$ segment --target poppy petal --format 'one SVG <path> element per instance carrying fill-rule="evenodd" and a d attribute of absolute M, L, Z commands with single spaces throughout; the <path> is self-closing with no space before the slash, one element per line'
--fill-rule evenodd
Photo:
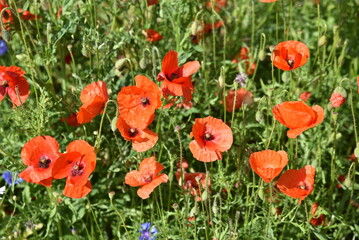
<path fill-rule="evenodd" d="M 89 193 L 90 193 L 92 189 L 92 183 L 91 185 L 90 181 L 87 181 L 85 185 L 81 186 L 69 184 L 67 183 L 63 191 L 63 194 L 68 197 L 77 199 L 85 196 Z"/>
<path fill-rule="evenodd" d="M 197 61 L 192 61 L 185 63 L 182 67 L 182 73 L 184 77 L 188 77 L 197 72 L 200 68 L 200 63 Z"/>
<path fill-rule="evenodd" d="M 222 159 L 222 153 L 219 151 L 213 150 L 209 150 L 204 147 L 205 148 L 200 147 L 197 142 L 198 141 L 192 140 L 189 146 L 189 147 L 193 155 L 193 157 L 200 161 L 205 162 L 211 162 Z"/>
<path fill-rule="evenodd" d="M 151 158 L 146 158 L 141 162 L 139 167 L 139 171 L 144 173 L 147 172 L 152 172 L 155 177 L 158 173 L 160 173 L 164 168 L 164 166 L 160 163 L 156 161 L 155 157 L 149 157 Z"/>
<path fill-rule="evenodd" d="M 142 174 L 138 171 L 137 170 L 133 170 L 126 174 L 125 178 L 125 182 L 126 184 L 131 186 L 134 187 L 142 186 L 146 184 L 147 183 L 144 179 Z"/>
<path fill-rule="evenodd" d="M 81 158 L 81 153 L 77 152 L 70 152 L 62 155 L 58 158 L 53 166 L 52 171 L 52 177 L 55 179 L 61 179 L 66 177 L 69 176 L 74 162 Z"/>
<path fill-rule="evenodd" d="M 143 199 L 147 199 L 156 187 L 162 183 L 164 183 L 168 181 L 168 176 L 165 174 L 160 174 L 159 176 L 154 179 L 153 179 L 151 183 L 145 185 L 138 189 L 137 193 L 139 197 L 140 197 Z"/>
<path fill-rule="evenodd" d="M 176 51 L 168 51 L 163 59 L 162 64 L 162 72 L 166 75 L 170 75 L 178 69 L 178 56 Z"/>

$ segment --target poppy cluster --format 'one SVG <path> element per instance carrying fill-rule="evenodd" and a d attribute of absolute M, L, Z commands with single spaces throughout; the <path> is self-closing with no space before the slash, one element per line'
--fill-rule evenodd
<path fill-rule="evenodd" d="M 50 187 L 53 179 L 67 178 L 65 187 L 63 194 L 71 198 L 81 198 L 87 195 L 92 190 L 92 186 L 88 179 L 89 175 L 94 171 L 96 164 L 96 156 L 94 148 L 85 141 L 81 140 L 75 140 L 67 146 L 66 153 L 63 154 L 59 152 L 59 144 L 52 136 L 37 136 L 26 143 L 21 152 L 21 157 L 24 164 L 28 166 L 24 171 L 19 174 L 19 177 L 30 183 L 35 183 Z"/>
<path fill-rule="evenodd" d="M 168 177 L 165 173 L 159 174 L 165 168 L 162 164 L 156 161 L 155 157 L 149 157 L 151 158 L 146 158 L 141 162 L 139 167 L 139 171 L 133 170 L 125 175 L 125 183 L 133 187 L 140 187 L 137 192 L 138 196 L 143 199 L 147 199 L 156 187 L 162 183 L 166 183 L 168 181 Z"/>
<path fill-rule="evenodd" d="M 25 72 L 19 67 L 13 66 L 8 67 L 0 66 L 0 101 L 2 101 L 7 94 L 14 105 L 19 106 L 23 104 L 28 97 L 30 93 L 29 88 L 29 84 L 24 76 Z"/>
<path fill-rule="evenodd" d="M 117 121 L 116 125 L 122 136 L 128 141 L 132 142 L 133 149 L 139 152 L 147 151 L 154 146 L 158 139 L 158 135 L 149 129 L 148 126 L 153 122 L 155 115 L 155 110 L 161 107 L 162 104 L 161 99 L 161 91 L 157 85 L 145 76 L 137 75 L 135 78 L 136 86 L 123 87 L 116 98 L 119 105 L 119 111 L 120 115 Z"/>

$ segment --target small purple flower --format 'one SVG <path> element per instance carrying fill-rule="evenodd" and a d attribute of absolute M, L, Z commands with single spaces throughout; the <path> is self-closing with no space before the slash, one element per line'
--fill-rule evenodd
<path fill-rule="evenodd" d="M 158 232 L 157 228 L 154 226 L 151 227 L 151 223 L 149 222 L 148 222 L 141 224 L 141 226 L 140 230 L 141 236 L 138 238 L 141 240 L 155 240 L 156 238 L 156 236 L 155 236 Z"/>
<path fill-rule="evenodd" d="M 1 56 L 5 55 L 8 49 L 8 48 L 5 41 L 2 39 L 0 39 L 0 56 Z"/>
<path fill-rule="evenodd" d="M 247 75 L 246 73 L 239 73 L 241 74 L 237 74 L 236 78 L 234 80 L 235 83 L 237 83 L 242 87 L 244 87 L 246 85 Z"/>
<path fill-rule="evenodd" d="M 5 171 L 2 175 L 2 177 L 7 184 L 9 185 L 18 184 L 22 182 L 23 180 L 23 179 L 18 177 L 17 175 L 19 174 L 8 171 Z M 16 181 L 13 181 L 14 180 Z"/>

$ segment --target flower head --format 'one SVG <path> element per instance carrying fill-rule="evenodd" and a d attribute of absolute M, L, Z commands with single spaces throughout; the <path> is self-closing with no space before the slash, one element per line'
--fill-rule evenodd
<path fill-rule="evenodd" d="M 25 170 L 18 175 L 20 177 L 26 181 L 30 183 L 35 183 L 43 185 L 49 187 L 52 183 L 52 169 L 57 159 L 61 154 L 59 152 L 59 144 L 53 137 L 49 136 L 37 136 L 26 143 L 22 149 L 21 153 L 21 157 L 24 164 L 28 166 Z"/>
<path fill-rule="evenodd" d="M 147 0 L 147 4 L 148 6 L 153 5 L 158 3 L 158 0 Z"/>
<path fill-rule="evenodd" d="M 242 88 L 235 91 L 238 93 L 236 95 L 234 90 L 228 90 L 226 98 L 226 108 L 227 112 L 233 112 L 233 105 L 235 105 L 234 108 L 235 110 L 239 109 L 242 105 L 243 104 L 249 105 L 250 104 L 253 102 L 252 96 L 253 96 L 251 92 L 245 89 Z"/>
<path fill-rule="evenodd" d="M 201 193 L 205 190 L 206 186 L 208 189 L 211 185 L 211 182 L 209 178 L 206 178 L 206 173 L 197 172 L 191 173 L 184 173 L 184 182 L 182 179 L 182 173 L 181 169 L 178 169 L 176 173 L 176 178 L 178 182 L 183 181 L 183 186 L 182 184 L 183 189 L 188 191 L 194 196 L 196 201 L 201 201 Z"/>
<path fill-rule="evenodd" d="M 329 100 L 333 108 L 334 107 L 339 107 L 345 103 L 346 101 L 347 94 L 344 88 L 340 87 L 337 87 L 332 94 L 330 99 Z"/>
<path fill-rule="evenodd" d="M 157 186 L 168 181 L 168 177 L 165 173 L 159 174 L 164 168 L 163 165 L 156 161 L 155 157 L 149 157 L 151 158 L 146 158 L 141 162 L 139 167 L 139 171 L 133 170 L 125 175 L 125 183 L 130 186 L 135 187 L 142 186 L 138 189 L 137 193 L 140 198 L 145 199 L 149 198 L 150 195 Z"/>
<path fill-rule="evenodd" d="M 158 139 L 158 135 L 154 132 L 147 128 L 147 125 L 143 128 L 138 127 L 136 124 L 130 123 L 129 123 L 120 116 L 117 121 L 116 125 L 122 136 L 125 140 L 130 141 L 132 142 L 132 146 L 135 151 L 140 152 L 146 151 L 152 148 L 156 143 Z"/>
<path fill-rule="evenodd" d="M 159 88 L 156 84 L 146 77 L 138 74 L 135 78 L 136 86 L 123 87 L 118 94 L 117 99 L 119 106 L 119 110 L 121 117 L 134 126 L 138 128 L 144 129 L 153 121 L 154 117 L 155 110 L 161 107 L 162 103 L 160 97 L 161 99 L 161 92 Z"/>
<path fill-rule="evenodd" d="M 288 157 L 287 152 L 283 151 L 263 150 L 265 151 L 256 152 L 250 155 L 250 159 L 249 160 L 251 167 L 253 170 L 255 172 L 267 183 L 271 182 L 274 178 L 278 176 L 288 162 Z"/>
<path fill-rule="evenodd" d="M 298 170 L 290 169 L 282 174 L 278 180 L 276 185 L 282 193 L 286 194 L 286 195 L 296 199 L 300 198 L 299 199 L 299 204 L 312 192 L 314 188 L 314 184 L 315 168 L 310 165 L 308 165 Z"/>
<path fill-rule="evenodd" d="M 17 176 L 18 174 L 13 172 L 7 171 L 5 171 L 2 175 L 2 177 L 7 184 L 9 185 L 18 184 L 22 182 L 23 180 L 24 179 L 20 178 Z"/>
<path fill-rule="evenodd" d="M 235 55 L 233 59 L 232 60 L 233 63 L 244 63 L 244 67 L 247 75 L 252 75 L 254 72 L 256 68 L 256 64 L 254 61 L 251 65 L 250 63 L 250 59 L 248 53 L 249 55 L 249 48 L 245 47 L 242 47 L 239 53 Z"/>
<path fill-rule="evenodd" d="M 161 41 L 159 40 L 163 39 L 163 35 L 162 37 L 156 30 L 151 29 L 147 29 L 144 33 L 145 33 L 145 37 L 146 36 L 148 41 L 152 42 L 157 41 Z"/>
<path fill-rule="evenodd" d="M 156 238 L 156 236 L 154 235 L 158 234 L 158 231 L 156 227 L 151 225 L 150 221 L 145 223 L 142 223 L 141 226 L 140 230 L 141 236 L 138 238 L 141 240 L 155 240 Z"/>
<path fill-rule="evenodd" d="M 106 86 L 106 83 L 102 81 L 97 81 L 99 82 L 94 82 L 86 86 L 82 91 L 80 97 L 80 99 L 83 105 L 81 106 L 79 111 L 77 115 L 77 120 L 79 124 L 82 124 L 90 122 L 96 115 L 100 114 L 108 100 L 108 94 Z"/>
<path fill-rule="evenodd" d="M 232 145 L 233 141 L 233 137 L 231 129 L 220 119 L 214 118 L 210 116 L 205 118 L 197 118 L 192 128 L 191 137 L 194 137 L 194 140 L 190 143 L 189 147 L 193 155 L 197 160 L 205 162 L 211 162 L 222 159 L 222 152 L 229 150 Z"/>
<path fill-rule="evenodd" d="M 66 183 L 64 191 L 63 190 L 64 195 L 73 198 L 81 198 L 85 196 L 92 190 L 92 186 L 88 178 L 95 169 L 96 165 L 96 156 L 95 149 L 84 140 L 75 140 L 68 145 L 66 149 L 66 153 L 60 156 L 55 163 L 52 170 L 52 174 L 54 179 L 59 179 L 66 178 Z"/>
<path fill-rule="evenodd" d="M 317 105 L 310 107 L 301 101 L 293 101 L 289 102 L 285 102 L 277 105 L 273 107 L 272 112 L 277 120 L 286 127 L 291 128 L 287 132 L 287 136 L 290 138 L 295 138 L 303 132 L 310 128 L 314 127 L 322 122 L 324 118 L 324 112 L 323 108 Z"/>
<path fill-rule="evenodd" d="M 178 64 L 178 56 L 177 52 L 173 51 L 169 51 L 165 56 L 162 61 L 162 71 L 158 75 L 157 80 L 163 81 L 161 88 L 164 95 L 166 98 L 168 95 L 177 96 L 183 96 L 189 102 L 192 98 L 192 92 L 193 88 L 191 75 L 197 72 L 200 67 L 200 63 L 197 61 L 186 62 L 183 66 L 179 67 Z"/>
<path fill-rule="evenodd" d="M 285 41 L 276 45 L 275 49 L 272 53 L 271 58 L 272 61 L 274 66 L 285 71 L 288 71 L 293 70 L 305 64 L 310 55 L 309 49 L 308 48 L 304 43 L 297 41 Z"/>
<path fill-rule="evenodd" d="M 304 91 L 300 96 L 299 98 L 304 101 L 307 102 L 311 95 L 311 92 L 308 91 Z"/>
<path fill-rule="evenodd" d="M 0 100 L 1 102 L 7 93 L 13 105 L 19 106 L 23 104 L 30 94 L 29 89 L 29 84 L 24 76 L 25 72 L 19 67 L 13 66 L 8 67 L 0 66 Z"/>
<path fill-rule="evenodd" d="M 317 203 L 313 203 L 312 205 L 311 212 L 312 217 L 310 221 L 311 224 L 315 226 L 318 226 L 324 224 L 322 225 L 326 226 L 325 217 L 325 215 L 323 214 L 316 214 L 317 211 L 319 206 Z"/>

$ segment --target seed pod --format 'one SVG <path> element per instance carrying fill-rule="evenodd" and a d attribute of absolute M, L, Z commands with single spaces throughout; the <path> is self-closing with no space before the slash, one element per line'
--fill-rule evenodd
<path fill-rule="evenodd" d="M 260 61 L 264 61 L 266 57 L 266 53 L 262 48 L 259 52 L 258 57 Z"/>
<path fill-rule="evenodd" d="M 140 59 L 139 65 L 141 69 L 145 69 L 147 65 L 147 62 L 145 57 L 144 57 Z"/>
<path fill-rule="evenodd" d="M 323 46 L 327 43 L 327 39 L 325 35 L 324 35 L 320 37 L 318 41 L 318 47 L 322 47 Z"/>

